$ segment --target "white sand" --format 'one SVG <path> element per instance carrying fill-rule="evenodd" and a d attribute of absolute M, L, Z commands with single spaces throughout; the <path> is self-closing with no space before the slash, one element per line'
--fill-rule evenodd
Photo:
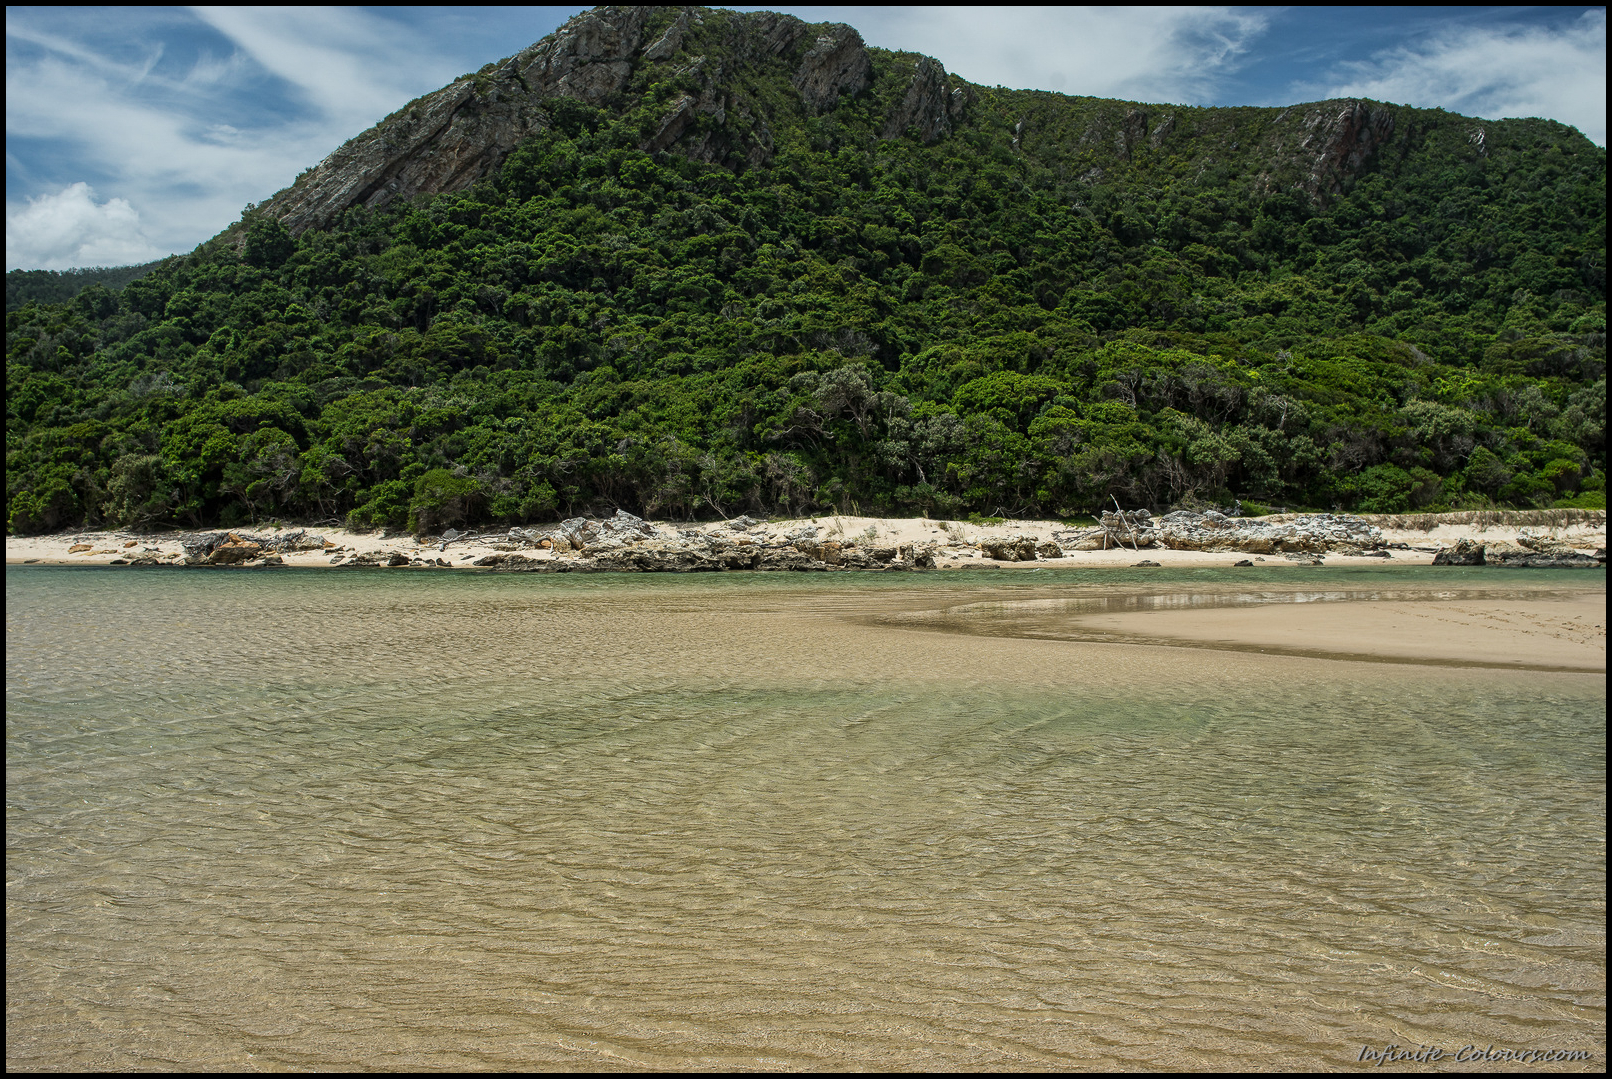
<path fill-rule="evenodd" d="M 835 515 L 768 522 L 751 530 L 750 535 L 780 538 L 803 523 L 819 525 L 819 539 L 885 545 L 934 542 L 939 568 L 985 568 L 1013 570 L 1131 566 L 1144 559 L 1164 566 L 1229 566 L 1245 558 L 1264 565 L 1293 565 L 1279 555 L 1261 556 L 1232 552 L 1198 552 L 1153 548 L 1071 552 L 1061 558 L 1030 563 L 1000 563 L 983 556 L 976 548 L 946 544 L 971 544 L 1022 533 L 1044 539 L 1068 528 L 1053 520 L 1010 520 L 988 525 L 923 518 L 880 518 Z M 168 562 L 184 557 L 176 535 L 110 531 L 96 531 L 6 538 L 6 563 L 107 564 L 139 554 L 154 554 Z M 1404 543 L 1421 550 L 1392 550 L 1390 559 L 1327 554 L 1326 565 L 1429 565 L 1437 549 L 1461 538 L 1513 541 L 1520 532 L 1554 536 L 1582 550 L 1605 546 L 1605 527 L 1581 525 L 1556 529 L 1441 525 L 1432 531 L 1383 530 L 1386 543 Z M 499 535 L 455 542 L 440 551 L 437 539 L 421 544 L 408 534 L 389 537 L 334 528 L 312 530 L 337 546 L 332 550 L 291 552 L 281 556 L 288 567 L 330 567 L 334 555 L 400 553 L 412 557 L 444 560 L 456 567 L 467 567 L 476 559 L 498 550 Z M 654 522 L 663 528 L 710 528 L 715 521 L 698 524 Z M 277 529 L 258 525 L 239 530 L 256 535 L 273 534 Z M 553 558 L 547 551 L 520 550 L 528 558 Z M 88 543 L 88 549 L 72 553 L 71 546 Z"/>

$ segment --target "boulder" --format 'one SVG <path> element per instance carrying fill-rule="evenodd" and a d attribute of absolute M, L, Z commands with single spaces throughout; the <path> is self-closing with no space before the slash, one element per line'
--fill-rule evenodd
<path fill-rule="evenodd" d="M 1541 537 L 1518 537 L 1535 539 L 1539 546 L 1526 546 L 1521 543 L 1494 542 L 1485 545 L 1484 550 L 1485 565 L 1513 568 L 1585 568 L 1603 565 L 1603 561 L 1576 551 L 1558 541 L 1537 542 L 1547 538 Z"/>
<path fill-rule="evenodd" d="M 1573 553 L 1573 548 L 1568 544 L 1553 536 L 1538 536 L 1526 534 L 1516 536 L 1516 545 L 1539 554 L 1552 555 L 1565 555 Z"/>
<path fill-rule="evenodd" d="M 1054 559 L 1063 557 L 1063 550 L 1057 543 L 1050 541 L 1044 541 L 1036 546 L 1035 550 L 1038 557 L 1045 559 Z"/>
<path fill-rule="evenodd" d="M 1485 546 L 1464 538 L 1456 541 L 1453 547 L 1443 549 L 1436 554 L 1432 564 L 1436 566 L 1469 566 L 1485 564 Z"/>
<path fill-rule="evenodd" d="M 765 548 L 755 569 L 767 571 L 826 571 L 826 564 L 792 547 Z"/>
<path fill-rule="evenodd" d="M 898 553 L 903 562 L 911 568 L 920 569 L 930 569 L 936 567 L 935 549 L 933 544 L 905 544 L 898 547 Z"/>
<path fill-rule="evenodd" d="M 332 545 L 324 537 L 301 529 L 274 537 L 263 543 L 264 548 L 279 551 L 294 551 L 323 550 Z"/>
<path fill-rule="evenodd" d="M 837 541 L 826 541 L 820 544 L 812 541 L 798 541 L 795 545 L 798 550 L 812 558 L 831 566 L 839 565 L 842 560 L 842 552 L 844 545 Z"/>
<path fill-rule="evenodd" d="M 677 541 L 651 541 L 602 552 L 593 559 L 593 567 L 600 570 L 612 570 L 620 572 L 687 572 L 716 571 L 729 568 L 727 564 L 706 550 L 692 548 Z"/>
<path fill-rule="evenodd" d="M 1138 548 L 1151 546 L 1159 541 L 1159 532 L 1148 510 L 1139 509 L 1134 511 L 1105 511 L 1100 515 L 1099 523 L 1109 547 L 1127 547 Z"/>
<path fill-rule="evenodd" d="M 618 509 L 613 517 L 598 523 L 595 529 L 601 537 L 622 544 L 639 542 L 654 536 L 654 527 L 644 520 L 622 509 Z"/>
<path fill-rule="evenodd" d="M 1251 567 L 1255 564 L 1251 560 L 1243 559 L 1234 563 L 1234 567 Z"/>
<path fill-rule="evenodd" d="M 1154 568 L 1159 568 L 1161 564 L 1151 560 L 1143 560 L 1134 564 L 1133 568 L 1147 567 Z"/>
<path fill-rule="evenodd" d="M 1228 551 L 1263 554 L 1297 552 L 1320 553 L 1331 551 L 1354 553 L 1383 546 L 1381 531 L 1363 519 L 1350 515 L 1318 514 L 1283 515 L 1261 519 L 1232 518 L 1213 510 L 1205 513 L 1180 510 L 1150 521 L 1150 530 L 1165 547 L 1179 550 Z M 1104 528 L 1112 542 L 1120 537 L 1124 529 L 1107 519 L 1118 516 L 1106 513 Z"/>
<path fill-rule="evenodd" d="M 215 565 L 239 565 L 262 556 L 263 548 L 258 543 L 240 540 L 232 534 L 228 541 L 214 547 L 207 557 L 207 563 Z"/>
<path fill-rule="evenodd" d="M 69 553 L 78 553 L 87 552 L 93 550 L 93 545 L 86 543 L 78 543 L 69 546 Z"/>
<path fill-rule="evenodd" d="M 1010 562 L 1035 561 L 1037 556 L 1037 544 L 1034 537 L 1017 535 L 1003 539 L 987 539 L 980 542 L 980 549 L 989 557 L 997 561 Z"/>
<path fill-rule="evenodd" d="M 1493 566 L 1520 565 L 1536 553 L 1518 544 L 1501 541 L 1489 541 L 1483 545 L 1484 564 Z"/>

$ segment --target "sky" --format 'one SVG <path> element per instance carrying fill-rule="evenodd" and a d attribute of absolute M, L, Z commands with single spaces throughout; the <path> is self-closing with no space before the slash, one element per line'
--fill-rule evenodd
<path fill-rule="evenodd" d="M 13 7 L 6 12 L 6 269 L 127 265 L 189 250 L 236 220 L 247 203 L 264 200 L 343 143 L 405 103 L 544 37 L 583 7 L 303 8 Z M 904 8 L 774 7 L 811 22 L 836 21 L 856 26 L 870 45 L 926 53 L 970 82 L 1148 102 L 1199 105 L 1281 105 L 1339 97 L 1363 97 L 1490 118 L 1539 116 L 1570 124 L 1603 148 L 1606 141 L 1606 9 L 1578 7 L 1346 7 Z"/>

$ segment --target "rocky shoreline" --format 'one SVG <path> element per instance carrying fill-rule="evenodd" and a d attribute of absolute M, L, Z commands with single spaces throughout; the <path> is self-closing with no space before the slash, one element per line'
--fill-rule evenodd
<path fill-rule="evenodd" d="M 622 510 L 606 518 L 576 517 L 545 528 L 513 528 L 490 533 L 448 531 L 437 537 L 374 537 L 337 530 L 211 531 L 148 537 L 99 533 L 68 537 L 8 538 L 8 561 L 247 568 L 298 567 L 373 567 L 551 573 L 774 571 L 817 572 L 890 572 L 928 569 L 1159 566 L 1161 556 L 1171 564 L 1250 566 L 1270 560 L 1300 564 L 1365 564 L 1372 559 L 1436 565 L 1483 565 L 1536 568 L 1591 567 L 1604 564 L 1604 532 L 1570 536 L 1521 534 L 1512 542 L 1465 534 L 1452 543 L 1412 543 L 1357 516 L 1342 514 L 1291 514 L 1252 518 L 1180 511 L 1157 517 L 1140 510 L 1107 512 L 1090 528 L 1071 528 L 1052 522 L 1007 522 L 989 526 L 923 519 L 896 520 L 841 517 L 770 523 L 744 516 L 700 527 L 650 522 Z"/>

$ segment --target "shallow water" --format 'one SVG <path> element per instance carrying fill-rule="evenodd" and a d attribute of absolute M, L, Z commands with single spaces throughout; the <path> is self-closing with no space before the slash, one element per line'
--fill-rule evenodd
<path fill-rule="evenodd" d="M 1605 675 L 1413 667 L 1049 637 L 1047 619 L 1116 594 L 1147 604 L 1247 602 L 1228 595 L 1506 590 L 1536 595 L 1589 583 L 1581 574 L 1316 570 L 887 575 L 509 576 L 372 571 L 255 573 L 16 568 L 7 569 L 7 1065 L 13 1067 L 906 1068 L 1351 1067 L 1364 1044 L 1586 1048 L 1604 1065 Z"/>

